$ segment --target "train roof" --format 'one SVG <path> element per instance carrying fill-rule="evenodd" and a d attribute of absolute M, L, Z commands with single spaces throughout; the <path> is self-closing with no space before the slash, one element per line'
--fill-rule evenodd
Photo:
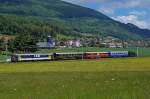
<path fill-rule="evenodd" d="M 108 52 L 84 52 L 87 53 L 110 53 Z"/>
<path fill-rule="evenodd" d="M 55 53 L 58 54 L 83 54 L 85 52 L 65 52 L 63 53 Z"/>
<path fill-rule="evenodd" d="M 122 52 L 130 52 L 128 51 L 109 51 L 112 52 L 119 52 L 117 53 Z"/>
<path fill-rule="evenodd" d="M 38 53 L 34 53 L 36 54 L 30 53 L 32 54 L 14 54 L 17 55 L 52 55 L 52 53 L 47 53 L 49 54 L 43 53 L 44 54 Z"/>

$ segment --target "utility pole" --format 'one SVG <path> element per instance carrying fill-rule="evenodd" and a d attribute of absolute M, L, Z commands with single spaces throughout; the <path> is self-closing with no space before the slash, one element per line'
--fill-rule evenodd
<path fill-rule="evenodd" d="M 82 53 L 82 60 L 84 60 L 84 50 Z"/>
<path fill-rule="evenodd" d="M 139 57 L 139 47 L 137 47 L 137 57 Z"/>
<path fill-rule="evenodd" d="M 8 41 L 6 39 L 5 44 L 5 50 L 7 53 L 8 49 Z"/>
<path fill-rule="evenodd" d="M 84 60 L 84 52 L 83 49 L 84 51 L 83 46 L 83 40 L 82 41 L 82 60 Z M 83 39 L 83 37 L 81 38 Z"/>

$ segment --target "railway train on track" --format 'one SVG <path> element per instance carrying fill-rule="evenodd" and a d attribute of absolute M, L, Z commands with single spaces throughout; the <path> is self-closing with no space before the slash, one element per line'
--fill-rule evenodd
<path fill-rule="evenodd" d="M 11 62 L 18 62 L 33 61 L 48 61 L 63 60 L 72 60 L 87 59 L 94 59 L 107 58 L 122 57 L 132 57 L 136 56 L 136 54 L 132 52 L 126 51 L 111 51 L 109 52 L 75 52 L 59 53 L 43 54 L 13 54 L 11 57 Z"/>

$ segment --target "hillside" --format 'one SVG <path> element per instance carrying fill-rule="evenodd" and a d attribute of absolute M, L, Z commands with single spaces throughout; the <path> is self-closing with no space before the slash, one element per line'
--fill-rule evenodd
<path fill-rule="evenodd" d="M 101 13 L 91 9 L 72 4 L 59 0 L 0 0 L 0 26 L 1 26 L 0 30 L 0 34 L 9 34 L 13 35 L 24 31 L 25 30 L 28 32 L 32 32 L 32 35 L 36 33 L 40 36 L 46 35 L 51 32 L 55 35 L 59 33 L 65 35 L 69 35 L 73 36 L 77 34 L 78 35 L 81 33 L 96 34 L 106 36 L 110 35 L 111 36 L 117 37 L 123 39 L 135 39 L 133 40 L 141 39 L 150 38 L 150 30 L 142 29 L 139 28 L 131 24 L 125 24 L 115 21 Z M 51 30 L 46 30 L 51 27 Z M 34 29 L 30 27 L 32 27 L 37 27 Z M 42 30 L 42 32 L 38 33 L 40 30 Z M 45 31 L 45 27 L 47 27 L 47 28 Z M 4 18 L 5 20 L 2 19 Z M 37 30 L 40 29 L 39 31 Z"/>

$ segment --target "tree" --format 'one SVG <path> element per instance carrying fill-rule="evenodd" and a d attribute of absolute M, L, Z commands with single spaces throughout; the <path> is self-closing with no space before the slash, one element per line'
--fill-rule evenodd
<path fill-rule="evenodd" d="M 5 38 L 2 37 L 0 40 L 0 50 L 5 50 Z"/>
<path fill-rule="evenodd" d="M 13 49 L 17 51 L 29 52 L 33 52 L 37 51 L 37 47 L 36 42 L 37 42 L 36 38 L 27 33 L 23 34 L 25 33 L 21 34 L 19 34 L 15 39 L 12 46 L 12 44 L 9 45 L 11 45 L 10 49 Z"/>
<path fill-rule="evenodd" d="M 8 50 L 13 53 L 15 51 L 14 40 L 8 40 Z"/>

